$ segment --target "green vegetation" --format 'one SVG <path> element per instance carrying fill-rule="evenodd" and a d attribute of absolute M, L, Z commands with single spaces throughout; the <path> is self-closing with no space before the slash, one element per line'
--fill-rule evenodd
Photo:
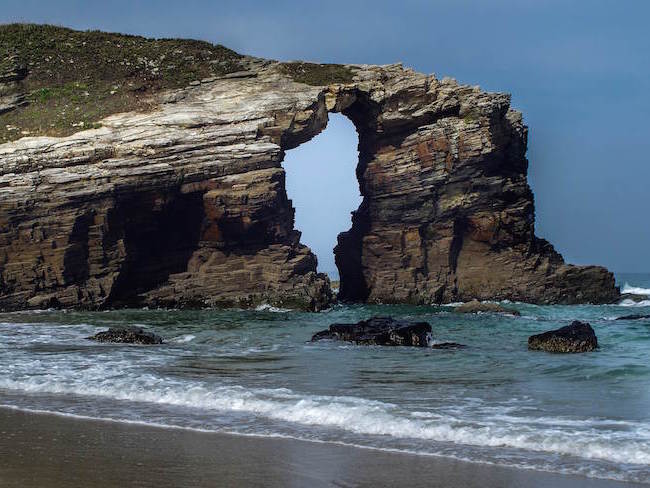
<path fill-rule="evenodd" d="M 28 103 L 11 111 L 0 114 L 0 144 L 27 135 L 68 135 L 82 129 L 97 126 L 97 122 L 108 115 L 125 111 L 150 109 L 155 102 L 152 96 L 161 90 L 187 86 L 192 81 L 226 74 L 240 69 L 239 62 L 242 56 L 222 46 L 194 40 L 164 39 L 147 39 L 142 37 L 93 31 L 84 32 L 48 25 L 10 24 L 0 26 L 0 83 L 3 75 L 21 68 L 27 69 L 24 79 L 0 84 L 0 96 L 7 93 L 23 94 Z"/>
<path fill-rule="evenodd" d="M 353 82 L 354 72 L 349 68 L 343 65 L 333 64 L 320 64 L 301 62 L 281 63 L 281 71 L 291 77 L 294 81 L 316 86 L 323 86 L 338 83 L 344 84 Z"/>

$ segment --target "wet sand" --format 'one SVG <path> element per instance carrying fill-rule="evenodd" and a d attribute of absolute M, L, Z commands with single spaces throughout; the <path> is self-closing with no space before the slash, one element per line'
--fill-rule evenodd
<path fill-rule="evenodd" d="M 350 487 L 381 486 L 494 488 L 498 487 L 597 488 L 648 486 L 463 462 L 442 458 L 385 452 L 330 444 L 283 439 L 250 437 L 172 429 L 97 420 L 88 420 L 45 414 L 38 414 L 0 408 L 0 486 L 5 487 L 157 487 L 322 487 L 327 486 Z"/>

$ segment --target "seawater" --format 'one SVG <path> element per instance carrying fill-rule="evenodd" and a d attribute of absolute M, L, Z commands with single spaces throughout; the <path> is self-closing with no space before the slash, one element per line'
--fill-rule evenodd
<path fill-rule="evenodd" d="M 282 436 L 439 456 L 532 469 L 650 483 L 650 320 L 614 321 L 623 314 L 650 314 L 650 275 L 618 275 L 623 291 L 648 295 L 648 302 L 593 306 L 539 306 L 517 303 L 508 304 L 521 312 L 521 318 L 486 314 L 470 316 L 454 313 L 454 306 L 336 306 L 322 313 L 310 314 L 264 306 L 254 310 L 126 310 L 99 312 L 47 311 L 0 314 L 0 405 L 8 407 L 163 426 L 266 436 Z M 459 350 L 371 347 L 329 342 L 309 343 L 310 335 L 334 322 L 354 322 L 377 314 L 431 322 L 434 340 L 461 342 L 469 347 Z M 576 319 L 592 323 L 601 345 L 597 352 L 573 355 L 558 355 L 527 351 L 527 336 L 565 325 Z M 165 337 L 166 345 L 145 347 L 93 343 L 85 338 L 113 325 L 141 325 Z"/>

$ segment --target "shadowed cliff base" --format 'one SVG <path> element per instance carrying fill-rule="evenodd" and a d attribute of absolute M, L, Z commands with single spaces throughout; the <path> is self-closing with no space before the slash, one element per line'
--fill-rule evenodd
<path fill-rule="evenodd" d="M 620 296 L 612 275 L 605 268 L 568 266 L 549 243 L 535 236 L 533 195 L 527 183 L 526 130 L 521 114 L 510 108 L 510 97 L 393 65 L 322 65 L 311 63 L 284 63 L 239 55 L 220 47 L 194 41 L 173 41 L 173 51 L 159 51 L 156 42 L 138 37 L 79 32 L 48 26 L 0 26 L 3 50 L 0 77 L 0 125 L 16 127 L 22 137 L 0 145 L 0 307 L 6 309 L 60 307 L 97 308 L 125 305 L 182 306 L 252 306 L 262 303 L 315 310 L 327 307 L 332 298 L 327 276 L 316 273 L 316 259 L 294 228 L 294 212 L 286 193 L 282 161 L 284 152 L 311 139 L 326 127 L 328 112 L 340 112 L 353 122 L 359 135 L 359 160 L 356 172 L 363 201 L 353 216 L 351 230 L 340 234 L 335 252 L 341 279 L 339 298 L 349 301 L 424 303 L 503 299 L 539 303 L 613 302 Z M 148 93 L 146 106 L 135 104 L 129 113 L 117 102 L 96 118 L 71 121 L 62 132 L 30 124 L 33 109 L 44 121 L 62 107 L 57 103 L 38 104 L 33 90 L 59 89 L 91 72 L 93 80 L 116 82 L 111 76 L 121 76 L 126 85 L 142 74 L 145 65 L 104 76 L 109 64 L 131 63 L 131 54 L 145 52 L 141 56 L 157 83 Z M 21 44 L 33 39 L 59 39 L 38 44 L 39 56 L 51 58 L 83 56 L 87 70 L 59 72 L 59 62 L 45 70 Z M 65 97 L 65 110 L 85 114 L 85 98 Z M 170 63 L 169 56 L 183 57 L 184 63 Z"/>

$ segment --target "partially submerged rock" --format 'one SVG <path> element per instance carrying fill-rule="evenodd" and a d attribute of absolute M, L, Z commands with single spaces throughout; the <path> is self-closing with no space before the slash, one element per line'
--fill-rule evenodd
<path fill-rule="evenodd" d="M 162 344 L 163 340 L 161 337 L 151 332 L 139 327 L 113 327 L 105 331 L 100 332 L 89 338 L 88 339 L 100 342 L 122 343 L 148 345 L 157 344 Z"/>
<path fill-rule="evenodd" d="M 619 317 L 614 320 L 639 320 L 646 319 L 650 320 L 650 315 L 634 314 L 630 315 L 628 315 Z"/>
<path fill-rule="evenodd" d="M 578 321 L 574 321 L 569 325 L 556 330 L 550 331 L 529 337 L 528 342 L 528 349 L 533 350 L 540 350 L 548 352 L 561 353 L 576 353 L 594 351 L 598 346 L 597 338 L 593 329 L 589 324 Z"/>
<path fill-rule="evenodd" d="M 433 343 L 429 345 L 433 349 L 440 349 L 445 350 L 449 349 L 453 350 L 458 349 L 463 349 L 467 347 L 467 346 L 459 343 L 453 342 L 442 342 L 438 343 Z"/>
<path fill-rule="evenodd" d="M 390 317 L 374 317 L 354 324 L 333 324 L 326 330 L 316 333 L 311 340 L 316 341 L 326 339 L 353 342 L 357 344 L 370 345 L 426 347 L 430 345 L 432 326 L 426 322 L 413 322 L 394 319 Z"/>
<path fill-rule="evenodd" d="M 505 307 L 497 303 L 489 302 L 481 302 L 477 300 L 473 300 L 462 304 L 455 308 L 456 313 L 501 313 L 515 316 L 519 316 L 520 312 L 512 308 Z"/>

